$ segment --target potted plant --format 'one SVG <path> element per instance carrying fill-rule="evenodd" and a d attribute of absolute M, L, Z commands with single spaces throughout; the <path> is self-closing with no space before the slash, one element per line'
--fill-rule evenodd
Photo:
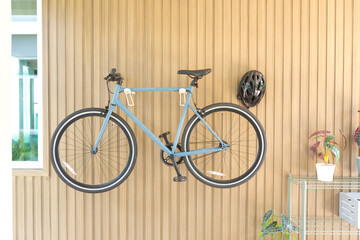
<path fill-rule="evenodd" d="M 346 148 L 347 142 L 342 130 L 338 129 L 345 142 L 343 146 L 340 145 L 335 141 L 336 137 L 335 135 L 332 135 L 330 131 L 323 130 L 317 131 L 310 135 L 309 140 L 309 144 L 310 146 L 309 151 L 312 159 L 319 158 L 325 162 L 322 163 L 317 163 L 316 166 L 318 180 L 323 181 L 332 181 L 335 169 L 335 165 L 330 163 L 330 157 L 332 155 L 333 163 L 337 163 L 340 157 L 340 150 L 344 150 Z"/>
<path fill-rule="evenodd" d="M 357 129 L 356 129 L 353 137 L 356 144 L 358 145 L 359 149 L 358 153 L 359 155 L 356 159 L 357 159 L 357 166 L 359 174 L 360 174 L 360 119 L 359 117 L 359 125 Z M 360 113 L 360 109 L 358 112 Z"/>
<path fill-rule="evenodd" d="M 293 239 L 297 239 L 293 236 L 291 236 L 291 231 L 294 231 L 298 233 L 298 229 L 293 225 L 290 222 L 289 218 L 287 217 L 283 214 L 281 214 L 280 218 L 279 216 L 273 215 L 273 210 L 269 210 L 264 214 L 263 219 L 261 225 L 262 230 L 259 233 L 259 237 L 262 239 L 269 239 L 275 240 L 287 239 L 285 240 Z"/>

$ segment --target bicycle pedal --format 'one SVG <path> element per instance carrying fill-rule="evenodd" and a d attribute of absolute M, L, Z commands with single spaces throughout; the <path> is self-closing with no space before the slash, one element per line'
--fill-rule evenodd
<path fill-rule="evenodd" d="M 159 138 L 164 138 L 166 144 L 169 144 L 170 143 L 167 137 L 168 134 L 169 136 L 170 132 L 171 131 L 166 131 L 168 132 L 162 133 L 163 134 L 159 135 Z"/>
<path fill-rule="evenodd" d="M 169 132 L 171 131 L 166 131 L 168 132 L 165 132 L 159 135 L 159 138 L 163 138 L 171 133 Z"/>
<path fill-rule="evenodd" d="M 175 182 L 182 182 L 187 181 L 187 177 L 183 176 L 176 176 L 178 177 L 174 177 L 173 180 Z"/>

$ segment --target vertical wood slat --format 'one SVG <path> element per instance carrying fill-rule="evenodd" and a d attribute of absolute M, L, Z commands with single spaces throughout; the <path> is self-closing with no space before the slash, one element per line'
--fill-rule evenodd
<path fill-rule="evenodd" d="M 318 30 L 319 28 L 317 45 L 318 53 L 318 66 L 316 78 L 317 80 L 317 106 L 318 104 L 317 111 L 317 126 L 316 124 L 317 129 L 325 129 L 326 110 L 325 105 L 326 107 L 326 99 L 322 96 L 325 96 L 326 92 L 326 78 L 322 76 L 326 76 L 326 22 L 326 11 L 319 11 L 322 9 L 326 9 L 328 3 L 324 0 L 320 0 L 318 4 Z M 316 204 L 316 216 L 320 217 L 325 216 L 325 192 L 327 192 L 323 190 L 317 191 Z M 324 239 L 323 237 L 319 239 Z"/>
<path fill-rule="evenodd" d="M 57 45 L 57 65 L 58 69 L 67 69 L 65 55 L 66 57 L 66 18 L 63 16 L 66 16 L 66 11 L 65 0 L 56 1 L 57 7 L 57 24 L 63 26 L 62 28 L 56 27 L 58 40 Z M 57 199 L 58 203 L 56 207 L 59 215 L 54 217 L 58 217 L 58 233 L 57 237 L 59 240 L 63 240 L 67 239 L 67 234 L 68 230 L 67 225 L 67 188 L 65 184 L 58 179 L 58 192 Z M 66 71 L 61 71 L 57 71 L 57 89 L 58 93 L 57 108 L 57 112 L 59 117 L 67 114 L 66 109 L 69 103 L 63 93 L 67 92 L 66 85 L 66 79 L 65 75 Z"/>
<path fill-rule="evenodd" d="M 13 176 L 12 179 L 13 184 L 12 189 L 12 199 L 14 199 L 13 204 L 13 239 L 18 239 L 18 222 L 20 218 L 18 216 L 18 203 L 17 199 L 18 195 L 17 190 L 17 186 L 18 184 L 16 182 L 17 178 Z"/>
<path fill-rule="evenodd" d="M 309 103 L 308 112 L 309 132 L 312 129 L 317 129 L 317 115 L 311 113 L 316 113 L 318 108 L 317 97 L 317 89 L 318 85 L 317 81 L 318 75 L 317 77 L 318 47 L 317 43 L 318 37 L 318 2 L 314 1 L 310 1 L 309 4 L 309 67 L 308 71 L 309 81 L 309 91 L 308 89 L 309 94 L 308 99 Z M 324 209 L 324 205 L 320 202 L 319 204 L 309 204 L 309 212 L 315 212 L 316 214 L 317 209 Z M 316 203 L 317 197 L 321 195 L 321 191 L 313 194 L 308 194 L 308 199 L 309 203 Z M 308 164 L 308 173 L 314 176 L 316 171 L 314 164 Z M 313 236 L 307 238 L 311 240 L 316 238 Z M 312 161 L 310 158 L 308 161 Z M 311 134 L 312 132 L 307 133 Z"/>
<path fill-rule="evenodd" d="M 75 106 L 75 28 L 74 24 L 75 18 L 75 2 L 73 1 L 66 0 L 64 12 L 66 17 L 65 30 L 65 34 L 66 38 L 65 43 L 65 63 L 68 70 L 65 72 L 67 97 L 66 98 L 67 105 L 66 106 L 66 113 L 69 114 L 75 111 L 76 107 Z M 67 188 L 66 198 L 66 202 L 68 202 L 67 207 L 66 229 L 67 229 L 65 237 L 68 239 L 76 239 L 76 203 L 76 190 Z"/>
<path fill-rule="evenodd" d="M 24 181 L 24 177 L 17 177 L 16 181 L 17 187 L 16 185 L 17 192 L 16 197 L 16 203 L 13 205 L 17 207 L 16 211 L 17 215 L 13 217 L 19 219 L 15 222 L 17 222 L 16 227 L 17 225 L 17 233 L 14 235 L 19 239 L 25 239 L 26 233 L 25 229 L 26 224 L 25 211 L 24 207 L 25 203 L 25 189 L 24 185 L 25 185 Z"/>
<path fill-rule="evenodd" d="M 291 30 L 292 18 L 291 11 L 292 13 L 292 1 L 283 1 L 283 8 L 284 12 L 283 19 L 284 42 L 283 51 L 284 56 L 283 61 L 283 87 L 282 91 L 283 99 L 283 117 L 282 121 L 283 125 L 283 143 L 292 143 L 292 137 L 291 133 L 292 125 L 291 117 L 292 111 L 291 105 L 292 93 L 291 95 L 292 87 L 292 82 L 288 80 L 291 79 L 291 67 L 292 61 L 291 57 L 292 53 L 292 34 Z M 282 148 L 282 204 L 286 204 L 288 196 L 287 181 L 287 173 L 291 171 L 291 148 Z"/>
<path fill-rule="evenodd" d="M 230 239 L 235 239 L 239 236 L 240 232 L 239 224 L 238 220 L 240 215 L 239 208 L 240 189 L 236 188 L 231 191 L 231 200 L 230 207 L 231 211 L 230 216 Z M 232 27 L 231 38 L 231 49 L 233 53 L 240 53 L 240 44 L 238 40 L 242 34 L 238 30 L 240 27 L 240 16 L 238 12 L 240 8 L 240 1 L 234 0 L 236 1 L 232 1 L 231 8 L 231 23 Z M 231 54 L 231 79 L 238 79 L 240 75 L 240 70 L 238 66 L 240 59 L 240 54 Z M 232 87 L 236 93 L 236 88 L 238 83 L 236 81 L 232 81 Z M 236 98 L 233 94 L 232 94 L 231 102 Z M 260 11 L 259 17 L 264 16 Z M 205 90 L 202 94 L 206 94 Z M 258 206 L 256 210 L 259 210 Z M 206 229 L 203 230 L 206 232 Z"/>
<path fill-rule="evenodd" d="M 206 56 L 205 60 L 206 64 L 206 67 L 214 65 L 214 53 L 215 49 L 213 48 L 214 44 L 214 35 L 216 34 L 215 29 L 214 1 L 207 1 L 205 8 L 206 21 L 207 23 L 205 32 L 206 36 L 205 43 L 206 49 L 205 47 Z M 205 205 L 204 222 L 204 230 L 205 230 L 203 238 L 206 239 L 212 239 L 213 229 L 213 216 L 212 212 L 214 199 L 213 198 L 213 189 L 205 185 L 205 194 L 203 204 Z M 212 103 L 214 100 L 214 92 L 212 87 L 214 84 L 214 77 L 212 73 L 211 75 L 207 75 L 203 84 L 206 89 L 211 89 L 204 94 L 206 98 L 204 104 L 205 106 Z"/>
<path fill-rule="evenodd" d="M 234 1 L 226 0 L 204 1 L 155 0 L 151 1 L 109 0 L 95 1 L 43 0 L 44 90 L 45 101 L 49 101 L 44 142 L 48 144 L 55 127 L 67 114 L 85 107 L 103 107 L 107 101 L 105 85 L 101 79 L 111 67 L 115 67 L 125 76 L 125 85 L 137 87 L 182 86 L 190 82 L 175 72 L 181 68 L 193 69 L 211 67 L 213 72 L 201 80 L 194 97 L 202 107 L 215 102 L 228 101 L 238 103 L 236 89 L 241 76 L 248 70 L 257 69 L 264 73 L 267 83 L 267 92 L 261 104 L 250 110 L 257 115 L 266 130 L 268 145 L 267 158 L 262 168 L 250 182 L 234 189 L 216 189 L 203 185 L 190 175 L 183 164 L 180 169 L 189 178 L 188 183 L 173 183 L 174 170 L 162 164 L 158 158 L 160 150 L 130 121 L 137 136 L 139 154 L 135 170 L 126 182 L 111 192 L 94 195 L 81 193 L 67 187 L 51 168 L 49 177 L 14 177 L 14 239 L 255 239 L 259 231 L 262 214 L 269 209 L 275 209 L 277 215 L 287 212 L 287 176 L 290 171 L 296 175 L 315 175 L 314 163 L 306 153 L 308 135 L 317 129 L 342 130 L 349 139 L 358 123 L 360 76 L 360 5 L 358 0 L 302 0 Z M 140 93 L 135 96 L 136 107 L 132 109 L 155 134 L 170 130 L 174 138 L 180 111 L 177 93 Z M 319 191 L 310 195 L 308 214 L 315 216 L 337 215 L 338 191 Z M 355 144 L 351 140 L 338 167 L 338 175 L 357 176 L 355 158 L 358 154 Z M 295 190 L 293 194 L 294 215 L 298 215 L 299 193 Z M 356 237 L 335 237 L 332 239 L 359 239 Z M 321 236 L 308 239 L 328 239 Z"/>
<path fill-rule="evenodd" d="M 33 191 L 38 194 L 33 194 L 33 210 L 34 216 L 32 222 L 33 220 L 34 230 L 34 239 L 41 239 L 43 238 L 42 233 L 42 223 L 43 225 L 42 213 L 43 209 L 42 208 L 42 195 L 43 195 L 41 187 L 41 178 L 34 178 L 33 181 Z"/>
<path fill-rule="evenodd" d="M 293 38 L 292 47 L 292 57 L 291 80 L 292 78 L 291 101 L 292 116 L 291 119 L 292 125 L 291 134 L 292 138 L 291 145 L 291 166 L 291 173 L 295 175 L 300 175 L 300 162 L 304 160 L 300 156 L 300 126 L 299 128 L 300 122 L 300 80 L 301 82 L 300 73 L 300 25 L 301 22 L 300 17 L 300 1 L 293 1 L 292 12 L 292 34 Z M 293 197 L 294 210 L 292 214 L 299 216 L 300 212 L 299 190 L 297 192 L 295 189 Z"/>
<path fill-rule="evenodd" d="M 58 99 L 57 84 L 57 44 L 58 40 L 57 39 L 57 6 L 56 1 L 49 1 L 48 5 L 49 13 L 48 17 L 49 25 L 49 29 L 48 38 L 49 46 L 47 50 L 46 48 L 49 58 L 48 57 L 49 65 L 48 75 L 49 89 L 49 108 L 52 109 L 50 117 L 49 115 L 50 129 L 50 133 L 54 131 L 59 120 L 57 112 L 57 97 Z M 59 222 L 58 217 L 58 178 L 55 178 L 56 173 L 51 168 L 50 173 L 50 181 L 49 185 L 51 186 L 50 198 L 50 235 L 51 239 L 58 239 L 59 234 L 58 229 Z"/>
<path fill-rule="evenodd" d="M 101 106 L 102 104 L 103 94 L 100 93 L 102 83 L 98 79 L 103 78 L 100 76 L 101 68 L 101 43 L 102 39 L 101 28 L 101 24 L 100 19 L 102 19 L 101 13 L 101 1 L 97 0 L 94 0 L 91 7 L 94 20 L 95 19 L 99 19 L 99 21 L 90 21 L 92 24 L 92 32 L 93 48 L 92 65 L 93 83 L 92 81 L 93 89 L 93 105 Z M 94 206 L 99 206 L 94 209 L 94 224 L 99 227 L 94 228 L 94 239 L 109 239 L 109 229 L 106 227 L 109 226 L 109 210 L 108 212 L 109 204 L 109 192 L 101 195 L 94 195 Z"/>
<path fill-rule="evenodd" d="M 334 105 L 333 107 L 334 102 L 333 97 L 334 99 L 333 91 L 334 93 L 334 80 L 335 58 L 334 50 L 335 48 L 335 1 L 328 1 L 327 4 L 327 42 L 326 40 L 327 46 L 327 50 L 326 54 L 327 58 L 326 75 L 326 114 L 327 118 L 325 121 L 325 129 L 334 129 Z M 332 206 L 334 201 L 332 197 L 334 193 L 331 191 L 325 191 L 325 206 Z M 326 210 L 325 215 L 327 216 L 331 216 L 333 215 L 332 211 Z"/>
<path fill-rule="evenodd" d="M 192 225 L 192 231 L 188 231 L 188 239 L 194 236 L 194 238 L 199 239 L 204 238 L 205 232 L 204 226 L 205 210 L 204 198 L 205 190 L 205 186 L 201 183 L 192 178 L 196 183 L 194 185 L 194 192 L 190 192 L 189 195 L 195 195 L 190 197 L 195 201 L 192 206 L 194 206 L 196 210 L 196 217 L 193 216 L 194 212 L 193 208 L 191 206 L 191 200 L 189 201 L 188 212 L 188 225 Z M 204 44 L 206 37 L 206 16 L 202 10 L 206 8 L 206 0 L 198 0 L 196 7 L 196 26 L 197 24 L 196 33 L 196 68 L 201 69 L 206 68 L 206 44 Z M 199 90 L 196 97 L 199 104 L 203 104 L 205 97 L 205 86 L 201 90 L 197 89 Z"/>
<path fill-rule="evenodd" d="M 82 10 L 83 8 L 83 1 L 75 1 L 74 5 L 74 39 L 75 43 L 74 56 L 74 78 L 79 80 L 75 80 L 74 89 L 82 89 L 84 85 L 83 77 L 83 73 L 82 69 L 83 65 L 83 21 L 84 15 Z M 86 194 L 77 192 L 75 198 L 75 213 L 75 217 L 76 239 L 85 239 L 85 228 L 89 228 L 84 224 L 85 220 L 85 215 L 86 213 L 84 205 L 85 201 L 83 196 Z M 74 99 L 75 105 L 74 104 L 75 109 L 79 109 L 83 107 L 84 98 L 84 94 L 81 90 L 80 92 L 75 91 Z"/>
<path fill-rule="evenodd" d="M 249 45 L 248 36 L 250 31 L 248 25 L 249 19 L 249 11 L 248 7 L 249 1 L 248 0 L 244 1 L 241 1 L 239 5 L 240 22 L 240 36 L 239 40 L 240 44 L 239 61 L 240 61 L 237 65 L 240 71 L 240 77 L 248 70 L 249 50 L 248 51 Z M 239 235 L 244 235 L 246 236 L 249 232 L 248 224 L 247 220 L 249 209 L 247 208 L 248 200 L 248 185 L 245 185 L 239 189 L 239 207 L 237 210 L 239 213 L 239 220 L 240 226 L 239 231 Z M 214 82 L 216 83 L 218 78 L 214 77 Z M 218 95 L 216 90 L 214 93 L 215 96 Z M 216 101 L 219 99 L 212 99 Z M 215 17 L 214 21 L 217 22 Z M 214 55 L 215 59 L 216 57 L 215 53 Z M 217 31 L 214 32 L 217 34 Z M 214 44 L 216 45 L 216 41 Z M 216 201 L 216 199 L 213 200 Z"/>
<path fill-rule="evenodd" d="M 259 0 L 257 3 L 257 10 L 258 14 L 256 27 L 258 32 L 257 35 L 257 54 L 256 61 L 257 65 L 256 67 L 260 72 L 265 73 L 266 67 L 266 34 L 265 36 L 266 28 L 266 0 Z M 266 164 L 263 164 L 263 167 L 259 171 L 256 176 L 257 180 L 257 184 L 256 186 L 257 190 L 256 195 L 256 216 L 255 220 L 257 226 L 262 220 L 265 210 L 265 200 L 268 198 L 265 194 L 266 170 Z M 266 98 L 263 98 L 263 104 L 257 106 L 257 110 L 256 114 L 260 122 L 265 123 L 266 115 Z M 237 36 L 239 31 L 235 31 L 238 28 L 234 27 L 234 32 Z M 233 77 L 237 78 L 241 77 L 239 73 Z M 236 88 L 236 82 L 234 82 L 232 87 Z M 236 205 L 237 201 L 234 202 L 234 208 L 236 209 Z M 232 64 L 234 65 L 233 69 L 236 69 L 236 64 Z M 236 233 L 234 237 L 233 235 L 231 239 L 235 239 Z M 235 42 L 233 46 L 236 46 Z M 232 221 L 237 221 L 232 219 Z M 234 14 L 236 15 L 236 11 Z"/>

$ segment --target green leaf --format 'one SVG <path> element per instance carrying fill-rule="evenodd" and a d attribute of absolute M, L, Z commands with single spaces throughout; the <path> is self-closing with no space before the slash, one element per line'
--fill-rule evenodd
<path fill-rule="evenodd" d="M 275 233 L 282 232 L 282 227 L 270 227 L 272 228 L 268 228 L 261 232 L 263 233 L 262 236 L 263 237 L 264 237 L 269 234 Z"/>
<path fill-rule="evenodd" d="M 266 227 L 265 229 L 272 228 L 272 227 L 276 227 L 278 223 L 276 222 L 278 221 L 274 221 L 267 226 Z"/>
<path fill-rule="evenodd" d="M 325 137 L 325 135 L 318 135 L 312 138 L 315 139 L 313 140 L 320 138 Z"/>
<path fill-rule="evenodd" d="M 356 142 L 360 149 L 360 126 L 358 131 L 357 131 L 355 136 L 354 137 L 355 142 Z"/>
<path fill-rule="evenodd" d="M 360 149 L 360 126 L 355 130 L 354 139 L 354 140 L 357 144 Z"/>
<path fill-rule="evenodd" d="M 283 232 L 285 231 L 290 222 L 290 221 L 283 213 L 281 216 L 281 225 L 283 228 Z"/>
<path fill-rule="evenodd" d="M 331 136 L 327 136 L 324 141 L 324 146 L 328 145 L 329 142 L 335 138 L 335 136 L 333 135 L 329 135 Z"/>
<path fill-rule="evenodd" d="M 263 227 L 266 227 L 266 225 L 271 216 L 273 212 L 273 210 L 270 210 L 266 212 L 263 217 Z"/>
<path fill-rule="evenodd" d="M 333 154 L 335 155 L 336 159 L 337 162 L 340 156 L 340 150 L 336 147 L 333 145 L 327 144 L 326 147 L 330 149 Z"/>

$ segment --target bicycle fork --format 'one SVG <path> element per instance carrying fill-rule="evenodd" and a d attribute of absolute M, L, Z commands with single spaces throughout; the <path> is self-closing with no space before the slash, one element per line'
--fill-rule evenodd
<path fill-rule="evenodd" d="M 101 128 L 100 132 L 94 145 L 94 146 L 91 147 L 91 153 L 94 154 L 97 152 L 98 148 L 98 146 L 103 135 L 105 131 L 109 121 L 111 115 L 115 107 L 114 105 L 110 105 L 110 106 L 106 114 L 106 116 Z"/>
<path fill-rule="evenodd" d="M 116 102 L 120 89 L 118 86 L 115 89 L 111 103 L 108 109 L 109 110 L 106 110 L 107 108 L 106 106 L 105 110 L 104 114 L 106 114 L 106 116 L 101 128 L 100 132 L 94 145 L 94 146 L 91 147 L 91 153 L 94 154 L 97 152 L 100 141 L 105 131 L 112 113 L 116 106 Z"/>

